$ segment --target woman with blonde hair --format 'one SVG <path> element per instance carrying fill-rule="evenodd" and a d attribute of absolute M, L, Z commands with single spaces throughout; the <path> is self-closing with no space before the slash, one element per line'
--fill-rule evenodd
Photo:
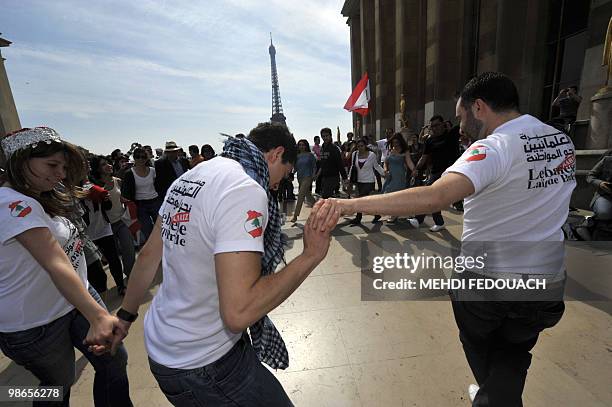
<path fill-rule="evenodd" d="M 39 127 L 31 129 L 23 129 L 0 139 L 0 146 L 6 160 L 6 181 L 0 188 L 0 324 L 0 350 L 16 363 L 23 366 L 39 379 L 41 386 L 63 386 L 62 403 L 34 402 L 34 406 L 47 405 L 69 405 L 70 389 L 75 380 L 75 346 L 91 362 L 95 370 L 93 395 L 96 406 L 131 406 L 126 368 L 127 354 L 122 345 L 114 355 L 106 354 L 114 337 L 114 330 L 119 328 L 118 319 L 109 314 L 98 294 L 87 282 L 87 269 L 83 251 L 83 242 L 75 225 L 66 218 L 72 214 L 79 191 L 75 185 L 85 176 L 86 166 L 84 158 L 75 146 L 62 140 L 52 128 Z"/>

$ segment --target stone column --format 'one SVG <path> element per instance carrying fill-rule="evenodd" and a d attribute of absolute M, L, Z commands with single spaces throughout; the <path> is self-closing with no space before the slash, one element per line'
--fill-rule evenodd
<path fill-rule="evenodd" d="M 15 105 L 6 71 L 4 65 L 4 59 L 0 52 L 0 137 L 15 130 L 19 130 L 21 126 Z M 0 38 L 0 47 L 7 47 L 12 43 L 8 41 Z"/>
<path fill-rule="evenodd" d="M 396 2 L 396 24 L 395 41 L 396 61 L 395 94 L 398 101 L 400 96 L 404 93 L 406 104 L 406 112 L 408 120 L 408 126 L 411 132 L 418 132 L 424 123 L 423 118 L 423 107 L 425 103 L 425 86 L 426 38 L 427 34 L 426 25 L 426 0 L 405 0 Z M 399 124 L 400 114 L 397 110 L 395 124 Z"/>
<path fill-rule="evenodd" d="M 349 18 L 348 23 L 350 30 L 350 42 L 351 64 L 351 91 L 356 85 L 362 76 L 361 65 L 361 30 L 360 15 L 354 15 Z M 356 129 L 357 119 L 361 117 L 359 114 L 354 113 L 352 114 L 353 124 L 353 129 Z"/>
<path fill-rule="evenodd" d="M 362 135 L 365 136 L 371 134 L 375 135 L 375 128 L 374 124 L 377 117 L 376 102 L 376 82 L 377 68 L 375 62 L 375 15 L 374 2 L 370 0 L 360 0 L 361 46 L 361 73 L 368 72 L 370 80 L 370 113 L 366 116 L 362 118 L 362 124 L 363 128 Z"/>
<path fill-rule="evenodd" d="M 448 1 L 438 0 L 429 0 L 427 4 L 427 37 L 426 84 L 426 102 L 424 112 L 426 122 L 433 114 L 441 114 L 446 119 L 455 117 L 455 103 L 454 96 L 463 86 L 468 75 L 466 71 L 465 62 L 462 53 L 464 41 L 469 41 L 463 37 L 466 30 L 466 23 L 464 19 L 464 8 L 465 0 Z"/>
<path fill-rule="evenodd" d="M 591 99 L 590 129 L 586 143 L 586 148 L 591 150 L 604 149 L 612 149 L 612 90 L 608 91 L 608 92 L 600 94 L 595 94 Z"/>
<path fill-rule="evenodd" d="M 378 139 L 383 136 L 386 128 L 396 128 L 395 121 L 395 113 L 399 108 L 399 95 L 395 96 L 395 73 L 396 69 L 395 58 L 395 29 L 396 25 L 395 12 L 395 0 L 375 0 L 375 55 L 377 71 L 376 80 L 376 109 L 377 113 L 376 120 L 376 134 Z"/>

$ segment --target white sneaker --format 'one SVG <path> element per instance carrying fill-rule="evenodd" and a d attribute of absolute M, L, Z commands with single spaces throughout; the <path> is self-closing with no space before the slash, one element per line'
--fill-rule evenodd
<path fill-rule="evenodd" d="M 470 400 L 471 401 L 473 402 L 475 398 L 477 393 L 479 390 L 479 386 L 475 384 L 470 384 L 468 388 L 468 392 Z"/>
<path fill-rule="evenodd" d="M 418 220 L 414 218 L 409 218 L 411 219 L 408 219 L 410 224 L 415 228 L 418 229 L 420 225 L 419 221 Z"/>
<path fill-rule="evenodd" d="M 435 225 L 428 229 L 432 232 L 438 232 L 445 229 L 445 226 L 443 225 Z"/>

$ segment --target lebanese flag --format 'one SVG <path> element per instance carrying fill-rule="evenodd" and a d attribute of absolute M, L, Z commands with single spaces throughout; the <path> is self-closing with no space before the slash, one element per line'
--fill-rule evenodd
<path fill-rule="evenodd" d="M 369 110 L 370 92 L 369 84 L 369 80 L 367 72 L 366 72 L 361 79 L 357 84 L 355 88 L 345 104 L 344 109 L 351 112 L 355 112 L 363 116 L 367 115 Z"/>

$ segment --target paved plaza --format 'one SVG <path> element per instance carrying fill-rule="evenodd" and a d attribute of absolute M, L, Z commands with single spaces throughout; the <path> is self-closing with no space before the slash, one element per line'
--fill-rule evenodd
<path fill-rule="evenodd" d="M 290 364 L 288 370 L 275 373 L 296 406 L 417 406 L 422 407 L 469 406 L 466 389 L 473 379 L 462 350 L 449 301 L 444 296 L 425 301 L 361 302 L 360 248 L 364 240 L 376 245 L 388 240 L 435 241 L 446 242 L 461 238 L 461 214 L 451 211 L 443 213 L 449 230 L 434 234 L 424 227 L 416 231 L 405 221 L 392 225 L 370 223 L 371 217 L 365 215 L 363 227 L 338 226 L 327 258 L 289 299 L 270 315 L 281 332 L 289 350 Z M 565 315 L 558 325 L 542 334 L 536 347 L 524 394 L 524 405 L 531 407 L 567 406 L 602 407 L 612 405 L 612 303 L 606 300 L 612 292 L 612 250 L 579 247 L 568 249 L 568 292 L 582 298 L 591 298 L 599 301 L 567 301 Z M 143 318 L 139 317 L 125 342 L 129 353 L 128 371 L 132 398 L 136 406 L 169 406 L 149 370 L 143 340 Z M 77 351 L 77 381 L 72 391 L 71 406 L 92 406 L 93 369 Z M 27 372 L 0 355 L 0 385 L 17 385 L 36 384 L 36 380 Z M 302 252 L 301 229 L 287 224 L 284 228 L 290 239 L 291 248 L 287 252 L 287 260 Z M 116 310 L 120 303 L 113 289 L 107 296 L 109 307 Z M 157 288 L 156 284 L 139 314 L 144 315 Z M 303 224 L 309 212 L 305 207 L 300 218 Z"/>

